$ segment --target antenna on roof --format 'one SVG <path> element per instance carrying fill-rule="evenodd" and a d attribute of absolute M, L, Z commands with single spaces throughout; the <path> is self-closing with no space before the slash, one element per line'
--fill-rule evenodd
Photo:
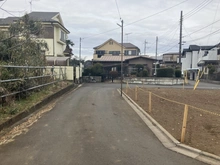
<path fill-rule="evenodd" d="M 127 37 L 127 43 L 128 41 L 128 35 L 133 33 L 125 33 L 125 34 Z"/>

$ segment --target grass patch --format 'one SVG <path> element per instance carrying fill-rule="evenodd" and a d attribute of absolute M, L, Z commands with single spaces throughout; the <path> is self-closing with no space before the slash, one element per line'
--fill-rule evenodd
<path fill-rule="evenodd" d="M 20 113 L 21 112 L 29 110 L 30 108 L 40 102 L 47 97 L 60 90 L 64 88 L 70 84 L 70 82 L 58 82 L 58 83 L 42 88 L 40 91 L 31 93 L 26 99 L 21 99 L 16 101 L 12 101 L 9 105 L 1 107 L 0 108 L 0 124 L 4 122 L 14 116 Z"/>

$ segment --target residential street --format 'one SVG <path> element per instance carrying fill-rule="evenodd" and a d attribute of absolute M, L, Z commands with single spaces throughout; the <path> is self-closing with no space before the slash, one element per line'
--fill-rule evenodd
<path fill-rule="evenodd" d="M 204 165 L 204 163 L 166 149 L 140 118 L 120 95 L 116 89 L 120 88 L 120 84 L 107 84 L 91 83 L 89 84 L 84 84 L 81 88 L 64 96 L 60 99 L 52 110 L 46 113 L 36 123 L 32 125 L 27 133 L 16 137 L 14 141 L 0 147 L 0 164 L 3 165 L 113 165 L 113 164 L 128 165 Z"/>

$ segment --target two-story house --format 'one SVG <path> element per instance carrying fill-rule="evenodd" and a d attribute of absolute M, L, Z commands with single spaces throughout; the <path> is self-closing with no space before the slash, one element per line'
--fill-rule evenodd
<path fill-rule="evenodd" d="M 112 39 L 110 39 L 98 46 L 94 47 L 93 64 L 98 63 L 104 64 L 103 65 L 104 69 L 106 74 L 107 74 L 112 70 L 118 71 L 120 74 L 121 66 L 121 60 L 123 64 L 123 75 L 131 75 L 129 74 L 137 68 L 134 67 L 138 64 L 142 64 L 144 67 L 144 69 L 148 70 L 149 75 L 152 75 L 153 71 L 153 64 L 155 61 L 155 59 L 151 58 L 150 57 L 146 55 L 142 56 L 138 55 L 140 54 L 140 49 L 136 46 L 130 43 L 123 43 L 123 53 L 121 53 L 121 43 L 119 43 Z"/>
<path fill-rule="evenodd" d="M 60 14 L 59 12 L 32 12 L 28 14 L 30 19 L 31 19 L 37 22 L 41 22 L 43 29 L 43 34 L 37 37 L 41 39 L 45 40 L 48 46 L 48 50 L 45 51 L 46 58 L 48 62 L 49 65 L 69 65 L 69 58 L 70 60 L 69 54 L 65 54 L 64 51 L 66 47 L 66 44 L 67 36 L 70 32 L 65 27 Z M 5 31 L 9 28 L 9 26 L 15 22 L 19 19 L 21 19 L 18 17 L 6 17 L 8 18 L 0 19 L 0 30 Z"/>
<path fill-rule="evenodd" d="M 182 55 L 181 62 L 182 60 L 182 71 L 189 71 L 190 73 L 190 79 L 195 80 L 196 76 L 197 76 L 198 70 L 202 70 L 205 68 L 206 68 L 204 74 L 207 75 L 208 73 L 208 69 L 206 66 L 210 64 L 215 65 L 219 65 L 220 61 L 220 44 L 215 44 L 217 45 L 207 46 L 202 46 L 194 45 L 190 45 L 188 49 L 184 49 Z"/>
<path fill-rule="evenodd" d="M 108 40 L 102 44 L 93 48 L 94 50 L 93 60 L 94 59 L 101 58 L 103 56 L 120 56 L 121 54 L 121 43 L 119 43 L 116 41 L 112 39 L 110 39 Z M 126 56 L 135 56 L 139 55 L 140 51 L 140 49 L 136 46 L 130 43 L 123 43 L 123 55 Z"/>
<path fill-rule="evenodd" d="M 179 53 L 177 52 L 169 52 L 171 53 L 166 53 L 162 55 L 162 57 L 161 66 L 168 67 L 170 67 L 175 68 L 177 65 L 177 60 L 179 56 Z"/>

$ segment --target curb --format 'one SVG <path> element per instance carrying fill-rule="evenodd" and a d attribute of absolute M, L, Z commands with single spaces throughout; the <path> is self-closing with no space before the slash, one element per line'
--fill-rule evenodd
<path fill-rule="evenodd" d="M 146 124 L 161 142 L 165 147 L 171 150 L 182 154 L 200 161 L 213 165 L 219 165 L 220 163 L 220 157 L 216 155 L 206 152 L 200 150 L 186 145 L 181 143 L 177 140 L 168 132 L 155 120 L 145 111 L 138 105 L 127 95 L 123 92 L 123 94 L 122 96 L 125 100 L 133 109 Z M 119 88 L 118 91 L 120 93 Z"/>
<path fill-rule="evenodd" d="M 72 89 L 76 89 L 74 88 L 75 86 L 77 90 L 78 86 L 79 87 L 82 85 L 77 86 L 74 84 L 72 84 L 70 85 L 65 88 L 64 88 L 57 92 L 47 97 L 43 100 L 34 105 L 27 110 L 24 111 L 12 117 L 6 121 L 0 124 L 0 131 L 6 128 L 8 128 L 17 122 L 24 118 L 33 113 L 50 102 L 51 101 L 59 97 Z"/>

